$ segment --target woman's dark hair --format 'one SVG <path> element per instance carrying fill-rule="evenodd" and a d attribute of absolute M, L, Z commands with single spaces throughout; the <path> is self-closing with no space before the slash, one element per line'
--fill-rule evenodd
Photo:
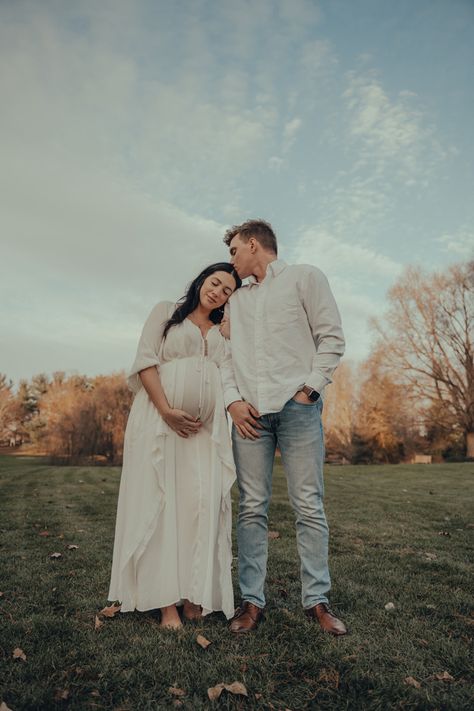
<path fill-rule="evenodd" d="M 178 302 L 177 307 L 171 317 L 166 323 L 163 334 L 163 338 L 165 338 L 170 328 L 173 326 L 183 322 L 186 317 L 196 309 L 200 302 L 199 300 L 200 290 L 205 280 L 214 273 L 218 271 L 223 271 L 232 275 L 236 282 L 236 288 L 240 288 L 242 282 L 234 268 L 230 263 L 224 262 L 213 264 L 204 269 L 189 285 L 185 294 Z M 224 312 L 224 306 L 211 311 L 209 316 L 211 321 L 216 324 L 221 322 Z"/>

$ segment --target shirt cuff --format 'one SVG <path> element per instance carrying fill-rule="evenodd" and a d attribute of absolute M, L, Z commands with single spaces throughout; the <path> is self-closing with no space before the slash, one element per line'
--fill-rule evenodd
<path fill-rule="evenodd" d="M 305 385 L 306 385 L 313 389 L 321 395 L 324 389 L 331 381 L 324 376 L 319 374 L 312 373 L 310 377 L 306 380 Z"/>
<path fill-rule="evenodd" d="M 224 400 L 226 411 L 230 404 L 231 404 L 236 401 L 242 401 L 242 398 L 239 392 L 236 388 L 231 388 L 224 393 Z"/>

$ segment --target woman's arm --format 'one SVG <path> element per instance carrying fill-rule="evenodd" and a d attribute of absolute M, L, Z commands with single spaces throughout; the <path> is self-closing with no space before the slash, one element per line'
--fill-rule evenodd
<path fill-rule="evenodd" d="M 201 422 L 195 419 L 190 415 L 184 411 L 179 409 L 170 407 L 162 386 L 160 378 L 156 366 L 152 366 L 139 371 L 139 377 L 150 399 L 157 409 L 159 413 L 171 429 L 172 429 L 181 437 L 186 438 L 190 435 L 195 434 L 201 428 Z"/>

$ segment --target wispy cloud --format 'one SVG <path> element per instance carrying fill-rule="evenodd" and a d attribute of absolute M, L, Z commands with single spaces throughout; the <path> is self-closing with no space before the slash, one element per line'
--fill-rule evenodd
<path fill-rule="evenodd" d="M 443 252 L 450 254 L 454 259 L 474 259 L 474 231 L 466 227 L 462 227 L 460 230 L 453 234 L 445 234 L 435 239 L 440 244 Z"/>
<path fill-rule="evenodd" d="M 374 72 L 360 74 L 352 70 L 347 75 L 347 87 L 343 94 L 347 106 L 349 135 L 350 141 L 359 152 L 361 160 L 373 166 L 376 171 L 382 172 L 389 167 L 397 172 L 400 178 L 412 180 L 421 174 L 426 174 L 435 162 L 444 155 L 436 139 L 434 128 L 429 122 L 422 109 L 415 93 L 407 90 L 401 91 L 391 99 Z"/>

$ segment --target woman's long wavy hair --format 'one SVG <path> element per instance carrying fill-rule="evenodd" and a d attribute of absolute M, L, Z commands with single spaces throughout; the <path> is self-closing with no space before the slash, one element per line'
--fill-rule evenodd
<path fill-rule="evenodd" d="M 164 329 L 163 336 L 165 338 L 170 328 L 173 326 L 183 322 L 185 318 L 195 310 L 200 302 L 200 290 L 205 280 L 214 273 L 218 271 L 224 271 L 232 275 L 236 282 L 236 288 L 240 288 L 242 282 L 234 268 L 230 263 L 224 262 L 213 264 L 204 269 L 190 284 L 184 296 L 180 299 L 174 312 L 166 324 Z M 224 311 L 224 306 L 210 311 L 210 320 L 215 324 L 220 323 L 223 317 Z"/>

